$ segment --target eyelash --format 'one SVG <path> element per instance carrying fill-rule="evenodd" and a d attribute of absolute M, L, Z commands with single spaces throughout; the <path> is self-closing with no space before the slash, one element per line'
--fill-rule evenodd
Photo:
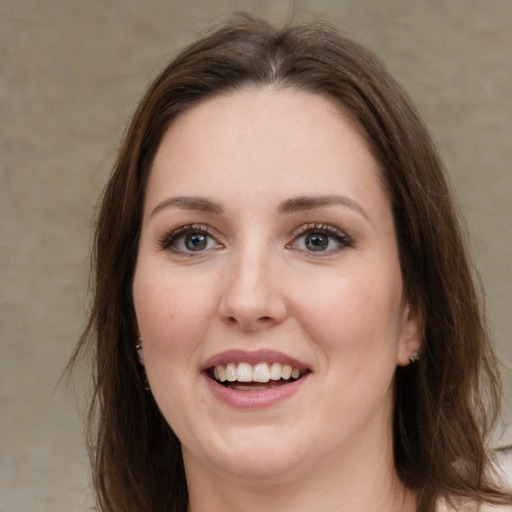
<path fill-rule="evenodd" d="M 184 237 L 189 234 L 202 234 L 211 239 L 216 241 L 211 229 L 209 226 L 202 224 L 194 224 L 190 225 L 186 225 L 174 230 L 162 237 L 159 241 L 159 247 L 163 250 L 171 250 L 178 253 L 193 255 L 195 251 L 184 251 L 173 246 L 179 239 Z"/>
<path fill-rule="evenodd" d="M 336 252 L 353 246 L 353 242 L 349 236 L 339 229 L 331 225 L 311 223 L 300 227 L 294 234 L 293 240 L 285 247 L 292 249 L 298 240 L 308 235 L 315 234 L 325 235 L 330 240 L 334 239 L 340 246 L 336 249 L 328 249 L 320 251 L 306 250 L 301 250 L 310 254 L 312 254 L 316 252 L 321 253 L 317 255 Z"/>
<path fill-rule="evenodd" d="M 285 249 L 296 249 L 295 245 L 301 238 L 311 234 L 325 235 L 328 239 L 328 244 L 333 240 L 338 243 L 340 247 L 333 249 L 320 250 L 318 251 L 303 249 L 297 249 L 303 252 L 317 256 L 328 253 L 336 252 L 352 246 L 353 242 L 344 232 L 333 226 L 325 224 L 310 223 L 300 227 L 294 232 L 292 241 L 286 244 Z M 163 250 L 171 250 L 177 253 L 193 256 L 196 251 L 180 249 L 173 245 L 189 234 L 201 234 L 216 242 L 217 247 L 221 246 L 212 232 L 212 230 L 209 226 L 202 224 L 192 224 L 183 226 L 163 236 L 159 241 L 159 247 Z M 205 251 L 203 249 L 196 252 L 199 254 Z"/>

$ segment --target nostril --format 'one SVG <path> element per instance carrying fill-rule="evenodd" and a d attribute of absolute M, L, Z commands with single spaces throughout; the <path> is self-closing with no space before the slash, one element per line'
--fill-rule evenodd
<path fill-rule="evenodd" d="M 238 328 L 249 331 L 256 331 L 270 328 L 275 325 L 280 323 L 283 319 L 285 315 L 279 312 L 275 316 L 272 311 L 261 310 L 265 308 L 258 308 L 259 311 L 254 308 L 245 307 L 245 308 L 240 307 L 238 311 L 236 311 L 232 307 L 230 312 L 227 307 L 222 306 L 219 311 L 219 315 L 224 325 Z"/>
<path fill-rule="evenodd" d="M 258 330 L 262 328 L 266 328 L 271 326 L 275 320 L 270 316 L 263 316 L 257 317 L 251 321 L 241 321 L 234 316 L 228 316 L 224 318 L 224 322 L 228 325 L 234 326 L 239 325 L 243 328 L 251 330 Z"/>

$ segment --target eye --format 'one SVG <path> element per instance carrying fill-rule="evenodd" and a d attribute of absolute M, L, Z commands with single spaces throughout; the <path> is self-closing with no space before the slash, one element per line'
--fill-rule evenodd
<path fill-rule="evenodd" d="M 223 247 L 210 233 L 210 229 L 206 226 L 200 225 L 190 225 L 181 227 L 173 231 L 160 240 L 160 245 L 162 249 L 169 249 L 178 253 L 198 253 L 213 249 Z"/>
<path fill-rule="evenodd" d="M 305 252 L 330 253 L 352 246 L 350 238 L 344 232 L 333 226 L 322 224 L 309 224 L 299 228 L 298 232 L 293 240 L 287 247 Z"/>
<path fill-rule="evenodd" d="M 324 233 L 307 233 L 304 238 L 304 244 L 308 250 L 317 251 L 323 251 L 328 249 L 330 240 L 328 235 Z"/>

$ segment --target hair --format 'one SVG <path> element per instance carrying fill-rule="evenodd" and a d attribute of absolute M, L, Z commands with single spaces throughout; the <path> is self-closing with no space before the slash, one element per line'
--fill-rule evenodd
<path fill-rule="evenodd" d="M 98 502 L 101 511 L 186 511 L 188 497 L 180 443 L 158 409 L 152 395 L 145 390 L 144 376 L 136 356 L 137 331 L 132 294 L 132 280 L 136 263 L 145 191 L 153 159 L 165 132 L 176 117 L 198 103 L 225 92 L 264 86 L 309 92 L 330 97 L 359 124 L 379 165 L 393 211 L 400 260 L 407 296 L 420 314 L 423 336 L 422 357 L 418 363 L 396 369 L 393 431 L 395 468 L 402 482 L 417 493 L 418 512 L 433 512 L 438 499 L 468 499 L 474 502 L 511 503 L 511 498 L 494 483 L 489 456 L 485 446 L 486 437 L 499 409 L 501 392 L 496 365 L 465 244 L 440 159 L 428 133 L 406 95 L 372 53 L 324 24 L 313 23 L 277 29 L 258 19 L 243 14 L 188 47 L 153 81 L 138 107 L 129 126 L 104 196 L 96 227 L 92 274 L 93 302 L 89 320 L 70 364 L 88 347 L 94 349 L 94 392 L 89 412 L 89 447 Z"/>

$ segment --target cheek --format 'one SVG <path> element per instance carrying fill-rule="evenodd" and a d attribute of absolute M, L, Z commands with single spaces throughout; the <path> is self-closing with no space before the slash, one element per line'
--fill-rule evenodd
<path fill-rule="evenodd" d="M 304 329 L 309 332 L 311 338 L 318 342 L 330 357 L 337 357 L 352 361 L 352 367 L 356 372 L 361 364 L 378 356 L 389 356 L 395 364 L 401 314 L 401 295 L 400 280 L 385 279 L 375 280 L 358 275 L 326 282 L 322 286 L 312 287 L 301 303 L 301 315 Z"/>
<path fill-rule="evenodd" d="M 151 367 L 154 360 L 157 365 L 163 355 L 173 356 L 166 362 L 178 361 L 188 356 L 198 342 L 204 336 L 207 329 L 207 325 L 215 311 L 214 302 L 214 295 L 211 291 L 211 280 L 202 279 L 190 280 L 184 279 L 177 273 L 155 272 L 142 265 L 136 270 L 133 287 L 133 294 L 137 321 L 145 352 L 146 365 Z"/>
<path fill-rule="evenodd" d="M 185 432 L 192 427 L 187 422 L 187 404 L 191 402 L 192 385 L 199 364 L 197 360 L 198 348 L 208 334 L 210 319 L 214 310 L 211 289 L 205 289 L 209 283 L 185 279 L 177 273 L 155 272 L 154 265 L 139 265 L 134 276 L 133 292 L 136 315 L 140 334 L 143 340 L 146 373 L 152 393 L 160 410 L 168 423 L 177 432 Z"/>

